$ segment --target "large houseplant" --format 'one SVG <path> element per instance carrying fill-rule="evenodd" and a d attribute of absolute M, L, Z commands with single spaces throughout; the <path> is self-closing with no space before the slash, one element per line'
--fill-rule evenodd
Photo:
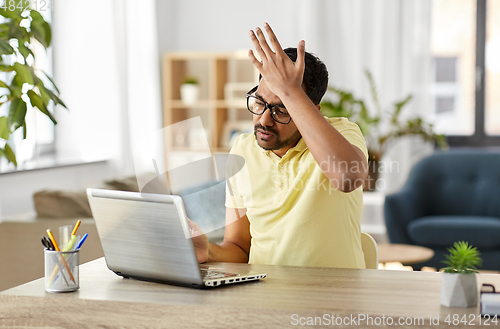
<path fill-rule="evenodd" d="M 35 55 L 32 49 L 34 43 L 39 42 L 46 50 L 51 44 L 51 28 L 39 12 L 28 7 L 19 8 L 16 1 L 16 6 L 3 5 L 0 9 L 0 15 L 4 17 L 4 22 L 0 24 L 0 71 L 7 74 L 0 76 L 0 106 L 9 107 L 8 116 L 0 116 L 0 158 L 3 157 L 17 166 L 17 162 L 14 150 L 9 143 L 10 136 L 22 126 L 24 139 L 27 135 L 27 128 L 25 119 L 29 106 L 37 109 L 47 116 L 55 124 L 57 123 L 49 109 L 49 105 L 52 101 L 56 105 L 66 106 L 58 96 L 59 90 L 50 77 L 44 72 L 35 68 Z"/>
<path fill-rule="evenodd" d="M 450 254 L 444 256 L 447 259 L 442 262 L 449 266 L 441 269 L 442 273 L 441 293 L 441 304 L 448 307 L 460 307 L 465 308 L 477 305 L 477 299 L 478 295 L 476 279 L 477 267 L 481 265 L 482 261 L 478 249 L 469 245 L 466 241 L 454 242 L 453 247 L 447 249 Z"/>
<path fill-rule="evenodd" d="M 447 146 L 444 135 L 436 134 L 433 129 L 433 125 L 427 122 L 420 117 L 416 117 L 401 121 L 400 116 L 403 109 L 410 101 L 413 96 L 410 95 L 395 103 L 392 109 L 382 110 L 373 77 L 369 71 L 365 69 L 365 74 L 369 82 L 373 101 L 376 108 L 375 111 L 370 111 L 363 100 L 355 97 L 352 93 L 330 86 L 329 85 L 328 90 L 337 96 L 335 101 L 325 101 L 321 103 L 321 110 L 322 114 L 328 117 L 345 117 L 358 124 L 365 138 L 367 146 L 369 158 L 369 176 L 365 183 L 364 190 L 374 190 L 378 177 L 380 161 L 392 142 L 404 136 L 416 135 L 421 136 L 425 141 L 436 142 L 442 149 Z"/>

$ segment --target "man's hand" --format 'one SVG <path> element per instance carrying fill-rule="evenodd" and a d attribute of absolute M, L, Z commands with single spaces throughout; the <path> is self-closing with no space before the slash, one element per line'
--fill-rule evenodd
<path fill-rule="evenodd" d="M 188 221 L 190 228 L 194 246 L 195 248 L 198 261 L 200 263 L 206 262 L 208 259 L 208 254 L 209 242 L 207 237 L 204 233 L 198 226 L 198 225 L 193 222 L 188 218 Z"/>
<path fill-rule="evenodd" d="M 251 49 L 249 52 L 249 57 L 251 61 L 261 74 L 271 91 L 280 98 L 288 93 L 292 93 L 299 89 L 302 89 L 302 84 L 305 65 L 305 43 L 303 40 L 299 42 L 297 49 L 297 59 L 295 63 L 289 58 L 283 50 L 269 24 L 265 23 L 264 25 L 274 51 L 269 46 L 261 29 L 257 27 L 255 33 L 252 29 L 248 32 L 258 54 L 263 62 L 258 61 Z"/>

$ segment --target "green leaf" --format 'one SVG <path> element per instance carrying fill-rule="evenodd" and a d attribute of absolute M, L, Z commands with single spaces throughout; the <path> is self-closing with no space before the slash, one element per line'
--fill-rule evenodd
<path fill-rule="evenodd" d="M 27 93 L 33 107 L 37 107 L 40 111 L 50 118 L 51 121 L 55 124 L 57 124 L 57 122 L 50 112 L 46 107 L 46 106 L 43 101 L 42 97 L 41 97 L 32 90 L 29 90 L 28 93 Z"/>
<path fill-rule="evenodd" d="M 8 87 L 6 83 L 0 80 L 0 88 L 8 88 Z"/>
<path fill-rule="evenodd" d="M 28 66 L 29 65 L 24 65 L 20 63 L 15 63 L 13 67 L 17 74 L 16 77 L 18 77 L 20 80 L 17 81 L 27 83 L 34 85 L 34 79 L 32 74 Z"/>
<path fill-rule="evenodd" d="M 58 88 L 52 79 L 47 73 L 43 72 L 44 74 L 51 83 L 56 91 L 57 91 L 58 94 L 60 94 L 60 92 Z"/>
<path fill-rule="evenodd" d="M 476 271 L 478 266 L 480 266 L 482 262 L 481 258 L 479 256 L 480 254 L 476 247 L 468 245 L 468 242 L 460 241 L 454 243 L 453 247 L 446 249 L 450 254 L 445 256 L 446 260 L 442 261 L 444 263 L 449 266 L 441 270 L 451 273 L 451 272 L 462 273 L 471 273 Z"/>
<path fill-rule="evenodd" d="M 19 51 L 26 61 L 26 58 L 30 55 L 32 55 L 34 59 L 35 58 L 34 54 L 31 50 L 31 49 L 27 47 L 23 44 L 20 44 L 18 48 Z"/>
<path fill-rule="evenodd" d="M 46 89 L 46 91 L 49 95 L 52 100 L 53 100 L 56 105 L 60 104 L 61 105 L 65 108 L 67 109 L 67 107 L 60 98 L 53 93 L 53 92 L 48 89 Z"/>
<path fill-rule="evenodd" d="M 23 139 L 26 139 L 27 137 L 27 132 L 26 121 L 24 121 L 23 124 Z"/>
<path fill-rule="evenodd" d="M 52 36 L 51 29 L 50 25 L 46 22 L 44 22 L 43 27 L 45 30 L 45 41 L 48 48 L 51 44 L 51 40 Z"/>
<path fill-rule="evenodd" d="M 371 73 L 368 69 L 365 69 L 365 74 L 369 82 L 371 94 L 379 115 L 381 115 L 381 109 L 378 97 L 378 93 L 377 90 L 373 77 Z"/>
<path fill-rule="evenodd" d="M 12 149 L 11 148 L 8 144 L 6 144 L 3 151 L 6 158 L 11 162 L 17 167 L 17 162 L 16 157 Z"/>
<path fill-rule="evenodd" d="M 3 7 L 0 7 L 0 15 L 6 18 L 14 19 L 14 20 L 18 21 L 22 20 L 21 12 L 17 7 L 16 8 L 17 4 L 16 2 L 16 6 L 13 6 L 13 11 L 12 9 L 11 11 L 12 7 L 9 9 L 9 5 L 3 1 Z"/>
<path fill-rule="evenodd" d="M 10 23 L 9 38 L 12 39 L 12 38 L 17 39 L 22 39 L 28 36 L 29 35 L 26 29 L 27 28 L 22 27 L 17 24 L 19 23 L 15 21 L 11 21 Z"/>
<path fill-rule="evenodd" d="M 35 23 L 33 22 L 31 26 L 33 34 L 36 40 L 37 40 L 45 47 L 43 48 L 48 48 L 48 44 L 46 43 L 46 39 L 45 30 L 42 25 L 42 24 Z"/>
<path fill-rule="evenodd" d="M 399 116 L 403 107 L 412 99 L 412 95 L 408 95 L 405 99 L 399 102 L 395 103 L 395 111 L 393 114 L 392 119 L 392 123 L 395 124 L 398 122 Z"/>
<path fill-rule="evenodd" d="M 9 43 L 4 40 L 0 39 L 0 55 L 7 55 L 12 54 L 14 53 L 14 49 Z"/>
<path fill-rule="evenodd" d="M 0 71 L 6 72 L 10 72 L 14 70 L 13 66 L 5 64 L 6 63 L 0 62 Z"/>
<path fill-rule="evenodd" d="M 43 101 L 45 106 L 49 106 L 48 105 L 51 99 L 50 95 L 48 94 L 44 85 L 42 81 L 40 80 L 39 79 L 36 83 L 36 88 L 37 86 L 39 90 Z"/>
<path fill-rule="evenodd" d="M 41 14 L 35 10 L 31 10 L 30 15 L 32 17 L 31 28 L 33 32 L 35 39 L 39 41 L 45 48 L 49 48 L 51 41 L 51 30 L 50 25 L 46 22 Z"/>
<path fill-rule="evenodd" d="M 8 119 L 8 126 L 10 131 L 12 132 L 19 128 L 24 123 L 27 110 L 27 106 L 25 102 L 20 98 L 16 98 L 11 102 L 10 109 Z"/>
<path fill-rule="evenodd" d="M 10 27 L 9 23 L 4 23 L 0 24 L 0 35 L 5 36 L 7 36 L 10 29 Z"/>
<path fill-rule="evenodd" d="M 8 121 L 7 117 L 3 116 L 1 117 L 0 118 L 0 138 L 5 139 L 3 140 L 8 140 L 10 136 L 10 130 L 9 132 L 7 121 Z"/>
<path fill-rule="evenodd" d="M 16 83 L 17 79 L 15 77 L 11 86 L 8 86 L 9 89 L 11 94 L 14 98 L 18 98 L 22 96 L 22 89 L 21 87 L 16 85 Z"/>

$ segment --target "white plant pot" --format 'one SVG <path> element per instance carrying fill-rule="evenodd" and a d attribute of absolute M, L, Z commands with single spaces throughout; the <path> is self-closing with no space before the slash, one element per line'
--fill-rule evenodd
<path fill-rule="evenodd" d="M 443 273 L 442 272 L 441 291 L 441 304 L 448 307 L 455 307 L 466 308 L 474 306 L 477 304 L 478 294 L 476 278 L 476 273 L 469 274 Z"/>
<path fill-rule="evenodd" d="M 186 104 L 191 104 L 195 103 L 198 99 L 199 89 L 198 85 L 192 84 L 182 84 L 180 88 L 182 102 Z"/>

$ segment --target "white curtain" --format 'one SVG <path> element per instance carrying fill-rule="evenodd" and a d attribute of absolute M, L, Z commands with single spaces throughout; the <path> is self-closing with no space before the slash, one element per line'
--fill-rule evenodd
<path fill-rule="evenodd" d="M 113 176 L 134 175 L 132 151 L 136 141 L 142 136 L 161 127 L 160 70 L 156 21 L 156 6 L 154 1 L 150 0 L 140 2 L 128 0 L 87 0 L 83 6 L 81 1 L 73 0 L 54 0 L 54 37 L 55 79 L 61 90 L 61 97 L 69 107 L 69 111 L 58 111 L 57 116 L 60 123 L 56 129 L 57 149 L 60 154 L 68 154 L 88 160 L 99 159 L 108 159 Z"/>
<path fill-rule="evenodd" d="M 373 75 L 377 87 L 382 108 L 386 108 L 410 94 L 414 96 L 408 107 L 404 110 L 403 117 L 418 115 L 426 116 L 429 106 L 428 90 L 430 59 L 430 15 L 431 5 L 430 0 L 339 0 L 335 1 L 318 0 L 314 1 L 299 1 L 296 12 L 297 18 L 297 36 L 306 40 L 306 46 L 324 60 L 330 70 L 330 85 L 353 92 L 356 96 L 364 99 L 372 107 L 369 85 L 363 71 L 368 68 Z M 407 139 L 395 144 L 387 154 L 384 161 L 398 161 L 399 169 L 389 174 L 382 174 L 382 178 L 387 182 L 386 194 L 399 189 L 406 180 L 409 171 L 415 162 L 433 149 L 413 139 Z"/>

